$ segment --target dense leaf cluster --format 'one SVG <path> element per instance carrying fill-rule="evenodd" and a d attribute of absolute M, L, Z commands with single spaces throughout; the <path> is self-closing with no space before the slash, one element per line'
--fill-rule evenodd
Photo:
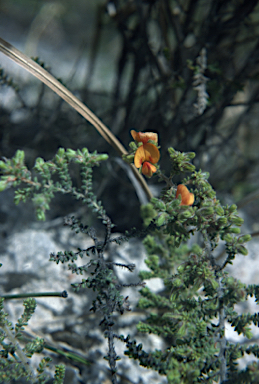
<path fill-rule="evenodd" d="M 13 328 L 12 323 L 8 321 L 8 314 L 5 313 L 3 304 L 4 299 L 0 297 L 0 342 L 1 346 L 0 355 L 0 379 L 1 383 L 8 383 L 14 380 L 18 382 L 20 378 L 25 378 L 32 383 L 37 384 L 45 384 L 49 379 L 49 374 L 47 370 L 51 361 L 50 357 L 42 358 L 37 368 L 37 373 L 30 367 L 28 358 L 32 358 L 33 354 L 43 352 L 45 341 L 38 337 L 31 341 L 25 341 L 23 338 L 22 332 L 35 311 L 36 307 L 36 302 L 34 298 L 29 298 L 23 301 L 24 311 Z M 61 364 L 56 366 L 55 375 L 53 384 L 62 384 L 65 373 L 65 366 Z M 24 347 L 20 346 L 24 343 Z"/>
<path fill-rule="evenodd" d="M 250 324 L 258 325 L 258 314 L 236 314 L 235 305 L 245 300 L 247 295 L 258 297 L 258 285 L 248 286 L 229 276 L 225 270 L 226 264 L 231 264 L 236 254 L 247 255 L 246 242 L 250 240 L 251 235 L 238 235 L 243 221 L 238 215 L 236 205 L 222 206 L 208 181 L 209 174 L 194 170 L 184 181 L 195 195 L 195 203 L 191 206 L 182 206 L 175 195 L 176 189 L 171 178 L 160 175 L 161 179 L 166 181 L 167 187 L 159 198 L 153 198 L 147 207 L 143 208 L 144 221 L 151 233 L 145 237 L 144 242 L 148 255 L 146 263 L 151 271 L 140 272 L 141 279 L 161 278 L 164 284 L 163 292 L 155 293 L 146 287 L 142 289 L 139 307 L 149 314 L 144 322 L 140 322 L 137 327 L 139 332 L 152 333 L 164 338 L 169 347 L 163 353 L 155 352 L 146 352 L 134 341 L 125 340 L 127 347 L 127 355 L 139 361 L 141 365 L 154 369 L 167 376 L 168 382 L 172 384 L 204 382 L 208 383 L 221 382 L 240 382 L 245 376 L 247 381 L 251 380 L 250 370 L 237 372 L 236 361 L 248 351 L 257 357 L 258 346 L 254 345 L 252 349 L 227 342 L 225 335 L 225 329 L 227 321 L 239 333 L 250 339 L 252 335 Z M 169 149 L 170 157 L 173 153 L 174 170 L 177 174 L 181 169 L 178 164 L 183 164 L 188 156 Z M 224 243 L 226 257 L 218 258 L 217 245 Z M 198 240 L 199 245 L 193 242 Z"/>
<path fill-rule="evenodd" d="M 258 314 L 238 314 L 235 310 L 235 305 L 253 295 L 258 299 L 259 288 L 255 285 L 247 286 L 226 273 L 225 267 L 232 262 L 237 253 L 248 254 L 244 244 L 251 239 L 249 235 L 240 235 L 240 227 L 244 221 L 238 216 L 236 205 L 222 206 L 208 180 L 209 174 L 198 170 L 189 162 L 195 154 L 185 154 L 170 148 L 168 152 L 173 165 L 169 178 L 159 169 L 157 173 L 160 180 L 166 184 L 159 198 L 152 198 L 150 202 L 142 211 L 146 228 L 140 233 L 133 231 L 126 236 L 146 235 L 143 241 L 147 251 L 146 263 L 150 270 L 139 273 L 142 280 L 161 278 L 165 287 L 161 292 L 155 293 L 141 283 L 129 284 L 133 286 L 142 285 L 139 308 L 146 313 L 146 319 L 138 324 L 137 329 L 140 333 L 155 334 L 163 338 L 168 346 L 165 350 L 147 351 L 135 340 L 129 337 L 120 336 L 126 347 L 126 355 L 138 360 L 140 364 L 167 376 L 169 384 L 176 384 L 201 382 L 212 383 L 217 380 L 221 383 L 252 379 L 257 373 L 256 367 L 238 371 L 236 361 L 246 353 L 258 356 L 258 348 L 256 344 L 248 347 L 228 342 L 225 336 L 226 321 L 233 327 L 238 334 L 243 334 L 248 339 L 252 337 L 250 324 L 258 325 Z M 131 264 L 120 264 L 105 260 L 104 254 L 110 242 L 120 243 L 126 240 L 127 236 L 111 237 L 112 224 L 101 204 L 96 199 L 92 189 L 92 167 L 105 159 L 107 155 L 89 154 L 88 150 L 76 151 L 60 149 L 52 161 L 36 160 L 34 177 L 24 164 L 24 155 L 22 151 L 18 151 L 12 160 L 4 159 L 0 164 L 3 175 L 0 182 L 4 188 L 10 185 L 16 188 L 15 202 L 19 202 L 30 198 L 34 203 L 38 218 L 43 219 L 55 192 L 68 193 L 89 206 L 103 222 L 106 228 L 106 234 L 103 240 L 98 239 L 94 229 L 83 225 L 75 218 L 66 218 L 65 223 L 76 233 L 81 232 L 93 239 L 93 245 L 85 249 L 78 248 L 77 252 L 68 250 L 50 254 L 50 261 L 57 263 L 67 263 L 69 270 L 78 275 L 83 275 L 82 281 L 72 285 L 75 290 L 83 294 L 85 289 L 92 289 L 96 294 L 91 310 L 102 314 L 101 326 L 108 341 L 108 352 L 106 358 L 110 365 L 113 384 L 117 383 L 116 362 L 119 358 L 114 348 L 114 339 L 118 337 L 115 331 L 115 312 L 122 314 L 130 309 L 128 299 L 121 295 L 121 288 L 126 285 L 117 278 L 115 267 L 123 267 L 132 272 L 135 266 Z M 176 186 L 173 181 L 173 174 L 182 174 L 183 170 L 189 174 L 182 181 L 196 197 L 193 206 L 181 205 L 181 198 L 176 198 Z M 18 336 L 35 309 L 33 300 L 26 302 L 25 313 L 18 321 L 15 329 Z M 78 163 L 81 168 L 82 186 L 74 186 L 69 167 L 72 162 Z M 44 344 L 42 340 L 36 339 L 24 348 L 25 357 L 30 357 L 33 353 L 42 351 Z M 220 240 L 224 246 L 226 257 L 218 259 L 217 250 Z M 89 261 L 85 264 L 78 266 L 77 259 L 87 257 Z M 14 351 L 11 343 L 11 351 L 5 352 L 5 358 Z"/>
<path fill-rule="evenodd" d="M 41 158 L 37 158 L 33 170 L 39 175 L 37 176 L 30 172 L 24 163 L 24 152 L 19 149 L 11 160 L 5 159 L 0 161 L 0 167 L 2 175 L 0 183 L 0 192 L 10 186 L 17 187 L 22 186 L 15 191 L 15 203 L 24 202 L 29 199 L 31 199 L 35 207 L 38 220 L 45 220 L 45 211 L 49 209 L 49 205 L 56 193 L 70 194 L 77 199 L 90 206 L 94 212 L 98 212 L 101 217 L 105 215 L 105 211 L 97 200 L 92 190 L 92 167 L 97 166 L 99 162 L 107 159 L 108 155 L 95 153 L 90 154 L 86 148 L 76 151 L 69 149 L 60 148 L 52 161 L 45 161 Z M 72 163 L 79 164 L 81 177 L 81 188 L 74 188 L 69 167 Z"/>

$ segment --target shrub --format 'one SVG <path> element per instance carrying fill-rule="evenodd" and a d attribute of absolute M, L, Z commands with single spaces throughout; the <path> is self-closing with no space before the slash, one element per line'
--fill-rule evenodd
<path fill-rule="evenodd" d="M 32 171 L 24 164 L 24 151 L 18 150 L 13 158 L 0 160 L 1 177 L 0 191 L 12 186 L 15 190 L 15 204 L 29 200 L 33 202 L 38 220 L 45 220 L 45 211 L 51 209 L 51 203 L 56 194 L 69 194 L 88 206 L 98 217 L 106 228 L 105 239 L 98 239 L 94 229 L 86 227 L 75 218 L 67 218 L 66 223 L 76 232 L 81 231 L 93 239 L 93 246 L 73 252 L 69 250 L 50 255 L 50 261 L 66 263 L 73 274 L 85 276 L 79 283 L 73 284 L 73 288 L 83 294 L 85 289 L 91 289 L 97 293 L 91 309 L 102 313 L 101 325 L 108 342 L 107 358 L 110 367 L 112 383 L 118 382 L 116 361 L 120 358 L 117 354 L 114 345 L 115 338 L 125 343 L 126 355 L 137 360 L 143 366 L 157 371 L 161 375 L 165 375 L 170 384 L 195 383 L 246 383 L 257 382 L 259 370 L 256 363 L 242 370 L 238 369 L 237 360 L 246 353 L 259 357 L 257 344 L 247 346 L 227 342 L 225 333 L 226 323 L 230 324 L 238 334 L 251 338 L 250 324 L 258 325 L 258 314 L 236 314 L 235 305 L 251 296 L 258 300 L 258 285 L 247 286 L 227 274 L 225 267 L 233 262 L 236 254 L 247 255 L 245 243 L 250 240 L 250 235 L 239 235 L 243 221 L 238 215 L 236 205 L 222 206 L 208 180 L 208 173 L 197 170 L 191 161 L 196 154 L 179 152 L 172 148 L 168 148 L 168 158 L 162 160 L 171 166 L 168 176 L 162 172 L 158 163 L 160 155 L 157 134 L 131 132 L 135 141 L 130 144 L 131 152 L 122 149 L 107 128 L 99 125 L 98 119 L 91 119 L 107 140 L 113 144 L 128 162 L 134 162 L 138 169 L 134 171 L 149 196 L 150 192 L 140 173 L 150 177 L 157 177 L 164 187 L 159 197 L 152 197 L 148 205 L 141 208 L 145 225 L 142 231 L 131 229 L 121 236 L 112 237 L 113 224 L 102 204 L 97 198 L 92 183 L 93 168 L 109 157 L 105 154 L 90 153 L 87 148 L 77 150 L 60 148 L 52 160 L 37 158 Z M 142 236 L 147 252 L 146 263 L 150 270 L 140 273 L 141 280 L 129 286 L 141 286 L 141 298 L 138 305 L 146 313 L 146 318 L 136 326 L 139 332 L 157 334 L 166 341 L 168 348 L 164 350 L 148 351 L 129 335 L 116 335 L 115 330 L 115 312 L 122 314 L 130 309 L 128 298 L 121 295 L 121 288 L 126 285 L 119 281 L 116 274 L 116 268 L 122 267 L 133 273 L 135 266 L 131 264 L 120 264 L 104 259 L 104 252 L 110 242 L 120 243 L 134 236 Z M 44 341 L 37 338 L 22 348 L 20 344 L 23 328 L 33 314 L 36 304 L 34 299 L 30 298 L 24 301 L 25 311 L 13 330 L 1 303 L 1 372 L 3 380 L 27 376 L 33 383 L 46 381 L 45 372 L 50 359 L 42 359 L 36 376 L 27 363 L 27 358 L 44 349 Z M 162 292 L 154 293 L 144 285 L 144 279 L 161 278 L 165 287 Z M 82 183 L 75 185 L 71 174 L 71 166 L 74 162 L 79 169 Z M 217 260 L 215 251 L 220 241 L 224 244 L 226 256 L 223 262 Z M 54 383 L 62 383 L 64 375 L 64 366 L 60 365 L 56 367 Z M 78 268 L 76 259 L 89 257 L 88 262 Z M 198 244 L 189 243 L 198 232 L 200 239 Z M 174 180 L 176 176 L 182 180 L 178 187 Z M 81 110 L 86 111 L 85 107 L 80 105 Z M 58 85 L 59 91 L 64 86 Z"/>

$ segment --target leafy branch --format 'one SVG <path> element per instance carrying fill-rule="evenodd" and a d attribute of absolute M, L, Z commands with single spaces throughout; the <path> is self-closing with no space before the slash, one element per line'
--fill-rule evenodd
<path fill-rule="evenodd" d="M 20 342 L 24 341 L 22 335 L 24 328 L 34 313 L 36 308 L 36 303 L 35 299 L 31 298 L 24 300 L 24 310 L 17 322 L 14 329 L 11 322 L 8 319 L 8 315 L 4 310 L 3 304 L 4 299 L 0 297 L 0 344 L 2 348 L 0 352 L 0 378 L 1 382 L 5 383 L 25 377 L 32 383 L 37 384 L 44 384 L 48 379 L 49 374 L 46 371 L 51 360 L 49 357 L 42 359 L 37 369 L 37 375 L 34 371 L 29 362 L 34 353 L 41 353 L 44 348 L 44 340 L 37 337 L 33 340 L 26 341 L 24 348 L 21 347 Z M 61 364 L 55 366 L 55 374 L 53 384 L 62 384 L 65 376 L 65 366 Z"/>
<path fill-rule="evenodd" d="M 52 76 L 49 72 L 36 62 L 31 59 L 2 38 L 0 38 L 0 51 L 12 60 L 25 69 L 45 84 L 57 94 L 88 121 L 92 124 L 106 141 L 121 155 L 127 155 L 127 151 L 120 142 L 106 126 L 101 121 L 95 114 L 76 97 L 59 81 Z M 143 177 L 140 175 L 135 166 L 132 165 L 131 168 L 136 178 L 145 192 L 148 198 L 152 198 L 152 194 Z"/>
<path fill-rule="evenodd" d="M 91 311 L 95 312 L 98 311 L 102 313 L 102 319 L 100 324 L 108 341 L 108 352 L 105 358 L 109 362 L 113 384 L 117 384 L 117 374 L 116 361 L 120 359 L 115 350 L 114 343 L 114 339 L 117 337 L 114 331 L 115 322 L 113 314 L 117 311 L 121 316 L 126 311 L 130 311 L 128 297 L 121 296 L 120 289 L 126 285 L 120 283 L 113 269 L 115 267 L 127 268 L 131 273 L 135 269 L 135 264 L 120 264 L 106 261 L 104 257 L 104 252 L 110 242 L 115 241 L 111 237 L 111 230 L 112 224 L 110 219 L 107 215 L 105 218 L 106 234 L 104 241 L 99 241 L 96 235 L 94 228 L 89 228 L 85 227 L 77 220 L 74 217 L 66 219 L 66 224 L 70 226 L 76 233 L 80 231 L 90 236 L 94 243 L 94 245 L 84 250 L 80 249 L 76 252 L 71 251 L 59 252 L 56 254 L 52 253 L 50 256 L 50 261 L 65 263 L 69 263 L 68 268 L 72 273 L 79 274 L 88 274 L 88 278 L 83 278 L 80 283 L 72 284 L 73 289 L 77 292 L 85 288 L 91 289 L 96 293 L 96 297 L 93 301 Z M 80 267 L 77 266 L 76 261 L 78 257 L 82 258 L 85 256 L 89 257 L 92 256 L 91 261 Z M 128 286 L 143 286 L 142 281 Z"/>
<path fill-rule="evenodd" d="M 45 211 L 50 209 L 49 205 L 56 193 L 70 194 L 87 205 L 102 218 L 105 220 L 105 211 L 101 204 L 94 195 L 92 189 L 92 167 L 97 166 L 99 162 L 107 159 L 108 155 L 94 153 L 90 154 L 86 148 L 75 151 L 71 149 L 66 149 L 60 148 L 52 161 L 45 161 L 41 158 L 37 158 L 33 170 L 39 176 L 34 176 L 24 164 L 24 152 L 19 150 L 11 160 L 5 159 L 0 161 L 0 167 L 2 175 L 0 182 L 0 192 L 11 186 L 15 188 L 20 187 L 15 192 L 15 203 L 24 202 L 31 199 L 35 207 L 38 220 L 45 220 Z M 69 167 L 73 163 L 79 164 L 81 176 L 81 188 L 74 187 Z"/>

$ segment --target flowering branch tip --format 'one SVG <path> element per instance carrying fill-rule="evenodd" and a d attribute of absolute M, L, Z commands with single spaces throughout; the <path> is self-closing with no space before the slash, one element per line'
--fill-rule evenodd
<path fill-rule="evenodd" d="M 156 145 L 149 142 L 151 141 L 157 144 L 158 140 L 158 134 L 151 132 L 137 132 L 132 129 L 131 134 L 135 141 L 142 143 L 135 152 L 134 161 L 136 168 L 140 168 L 140 170 L 145 176 L 150 177 L 157 171 L 157 169 L 154 164 L 157 164 L 160 158 L 160 153 Z"/>

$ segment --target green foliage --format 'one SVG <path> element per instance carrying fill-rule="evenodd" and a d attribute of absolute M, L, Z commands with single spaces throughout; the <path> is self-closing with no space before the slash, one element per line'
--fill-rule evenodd
<path fill-rule="evenodd" d="M 109 157 L 105 154 L 98 154 L 95 152 L 91 155 L 86 148 L 76 151 L 69 149 L 60 148 L 54 158 L 50 161 L 45 161 L 41 158 L 37 158 L 33 170 L 39 176 L 34 176 L 28 169 L 24 163 L 24 152 L 19 150 L 11 160 L 0 161 L 0 167 L 2 175 L 0 182 L 0 192 L 11 186 L 15 188 L 21 187 L 15 191 L 15 204 L 31 199 L 35 207 L 38 220 L 45 220 L 45 211 L 50 209 L 49 205 L 56 193 L 68 194 L 69 193 L 75 198 L 90 206 L 93 211 L 98 213 L 101 218 L 105 215 L 105 211 L 92 192 L 92 168 Z M 69 168 L 72 162 L 79 165 L 81 177 L 81 188 L 74 187 Z"/>
<path fill-rule="evenodd" d="M 65 366 L 62 364 L 58 365 L 56 367 L 55 373 L 54 380 L 53 384 L 62 384 L 65 376 Z"/>
<path fill-rule="evenodd" d="M 139 333 L 160 335 L 167 347 L 163 350 L 145 351 L 142 345 L 129 337 L 117 336 L 113 330 L 117 315 L 129 309 L 127 298 L 122 297 L 120 289 L 124 284 L 118 280 L 115 267 L 122 267 L 134 272 L 134 264 L 117 264 L 104 258 L 104 254 L 110 242 L 121 243 L 126 236 L 111 238 L 112 224 L 94 193 L 92 186 L 92 168 L 101 161 L 106 159 L 108 155 L 89 154 L 87 149 L 77 151 L 61 148 L 51 162 L 38 158 L 31 172 L 24 163 L 24 152 L 18 150 L 13 158 L 0 160 L 0 192 L 11 186 L 15 188 L 15 203 L 32 200 L 38 220 L 44 220 L 46 211 L 50 209 L 52 200 L 57 193 L 69 194 L 91 208 L 103 222 L 106 228 L 105 239 L 99 240 L 92 228 L 85 227 L 73 218 L 66 221 L 75 232 L 82 232 L 93 240 L 94 246 L 75 252 L 67 250 L 50 255 L 50 261 L 67 263 L 68 269 L 83 279 L 72 286 L 80 295 L 91 289 L 97 294 L 91 310 L 101 312 L 103 329 L 108 341 L 109 349 L 106 358 L 110 365 L 113 384 L 117 383 L 116 374 L 116 362 L 119 358 L 116 353 L 113 341 L 116 337 L 126 344 L 126 354 L 144 366 L 166 376 L 170 384 L 215 383 L 259 383 L 259 364 L 255 362 L 242 369 L 237 366 L 238 359 L 247 354 L 259 358 L 259 346 L 245 343 L 252 337 L 251 324 L 258 326 L 259 314 L 236 313 L 235 306 L 249 297 L 259 300 L 259 286 L 244 284 L 226 273 L 226 266 L 231 265 L 237 254 L 246 256 L 248 252 L 245 245 L 250 239 L 250 235 L 240 235 L 243 220 L 238 216 L 236 205 L 222 206 L 208 180 L 209 174 L 196 170 L 191 161 L 195 156 L 194 152 L 183 153 L 169 147 L 170 169 L 166 177 L 158 166 L 156 174 L 166 185 L 160 196 L 141 208 L 145 229 L 141 231 L 131 231 L 131 236 L 145 234 L 144 243 L 148 255 L 146 261 L 149 270 L 139 273 L 142 280 L 161 278 L 164 288 L 158 293 L 143 286 L 138 306 L 145 315 L 137 327 Z M 114 23 L 121 33 L 123 45 L 118 62 L 118 74 L 110 107 L 113 117 L 124 111 L 127 100 L 127 110 L 120 131 L 136 122 L 150 130 L 157 129 L 158 120 L 160 132 L 166 132 L 162 144 L 176 141 L 172 129 L 177 133 L 177 143 L 196 149 L 201 143 L 210 156 L 216 147 L 223 153 L 235 153 L 239 163 L 244 164 L 244 173 L 250 174 L 253 161 L 247 161 L 247 151 L 237 151 L 240 123 L 249 111 L 245 107 L 243 114 L 233 126 L 225 130 L 222 108 L 237 108 L 234 97 L 239 90 L 248 89 L 246 103 L 251 111 L 257 99 L 249 90 L 249 80 L 258 80 L 257 64 L 258 50 L 257 38 L 258 5 L 256 1 L 160 1 L 117 1 L 110 9 L 105 1 L 98 11 L 98 20 L 90 68 L 95 68 L 95 49 L 98 45 L 102 20 L 102 9 L 105 9 L 105 24 Z M 34 298 L 24 301 L 24 311 L 13 328 L 0 300 L 0 382 L 6 382 L 23 377 L 37 383 L 44 383 L 50 359 L 45 357 L 40 363 L 36 374 L 29 369 L 28 360 L 34 353 L 41 353 L 45 343 L 39 337 L 20 346 L 24 329 L 34 312 L 36 304 Z M 182 206 L 180 196 L 176 199 L 175 175 L 196 196 L 193 206 Z M 198 102 L 202 94 L 205 106 L 215 104 L 200 119 L 193 112 L 192 91 L 198 91 Z M 236 333 L 246 336 L 243 345 L 226 341 L 225 332 L 226 324 L 233 327 Z M 14 90 L 22 105 L 28 108 L 20 96 L 18 86 L 0 68 L 0 85 L 9 86 Z M 57 365 L 53 383 L 58 384 L 64 382 L 65 366 Z M 73 178 L 73 162 L 80 169 L 81 185 L 75 185 Z M 131 142 L 131 153 L 123 157 L 131 164 L 139 144 Z M 132 76 L 128 76 L 128 92 L 124 93 L 125 71 L 130 63 Z M 216 257 L 219 244 L 224 248 L 224 259 Z M 77 266 L 77 258 L 88 258 L 85 265 Z M 203 64 L 197 55 L 200 48 L 204 58 Z M 229 175 L 228 171 L 223 173 L 224 163 L 219 168 L 222 174 Z M 206 129 L 212 120 L 214 130 Z M 206 51 L 200 44 L 208 47 L 208 66 Z M 46 68 L 43 62 L 35 58 L 39 65 Z M 200 122 L 204 133 L 201 138 Z M 205 86 L 208 79 L 207 85 L 210 101 Z M 138 118 L 131 112 L 137 111 Z M 141 120 L 139 113 L 146 117 Z"/>
<path fill-rule="evenodd" d="M 21 335 L 21 331 L 23 331 L 25 326 L 29 323 L 28 322 L 35 311 L 36 307 L 36 300 L 33 298 L 29 298 L 23 301 L 24 308 L 24 311 L 21 317 L 21 318 L 18 319 L 15 329 L 16 335 L 16 337 L 20 337 Z"/>
<path fill-rule="evenodd" d="M 120 243 L 126 239 L 124 235 L 117 238 L 111 238 L 111 231 L 112 223 L 107 215 L 102 219 L 106 226 L 106 235 L 104 241 L 99 241 L 96 235 L 94 228 L 89 228 L 84 226 L 77 220 L 74 217 L 66 219 L 66 224 L 70 226 L 72 230 L 78 233 L 79 231 L 91 237 L 95 245 L 83 250 L 79 248 L 77 252 L 69 251 L 54 253 L 50 255 L 50 261 L 65 263 L 68 263 L 68 269 L 73 273 L 82 275 L 87 273 L 88 277 L 83 279 L 78 283 L 72 284 L 73 289 L 77 292 L 81 292 L 86 288 L 91 289 L 97 294 L 92 303 L 91 311 L 95 312 L 97 311 L 101 312 L 103 317 L 100 324 L 108 341 L 109 350 L 107 356 L 103 356 L 109 363 L 112 375 L 113 383 L 116 383 L 116 362 L 119 358 L 116 353 L 113 339 L 117 337 L 113 329 L 115 321 L 114 315 L 118 312 L 121 316 L 125 311 L 130 311 L 128 297 L 123 297 L 120 292 L 121 288 L 127 285 L 120 283 L 114 271 L 114 267 L 120 267 L 125 268 L 132 272 L 136 266 L 133 264 L 121 264 L 106 261 L 104 257 L 104 252 L 110 242 Z M 76 263 L 78 257 L 82 258 L 87 257 L 91 258 L 89 262 L 82 266 L 78 267 Z M 138 282 L 135 284 L 129 284 L 129 286 L 137 286 L 143 284 Z"/>
<path fill-rule="evenodd" d="M 187 153 L 183 153 L 175 150 L 175 149 L 171 147 L 168 150 L 171 162 L 172 167 L 171 168 L 171 174 L 172 176 L 179 173 L 184 172 L 191 172 L 195 170 L 195 166 L 189 162 L 195 157 L 195 153 L 191 152 Z"/>
<path fill-rule="evenodd" d="M 8 321 L 8 315 L 4 310 L 4 299 L 0 297 L 0 343 L 2 348 L 0 351 L 0 383 L 8 383 L 12 380 L 19 382 L 19 379 L 26 378 L 29 383 L 42 384 L 49 380 L 49 373 L 46 371 L 52 358 L 46 357 L 41 360 L 37 369 L 37 373 L 35 373 L 29 364 L 28 358 L 30 358 L 36 353 L 41 353 L 44 348 L 44 340 L 37 337 L 33 340 L 29 342 L 25 342 L 25 346 L 23 348 L 20 343 L 24 343 L 22 332 L 35 311 L 36 307 L 36 302 L 34 298 L 29 298 L 23 301 L 24 310 L 20 318 L 18 319 L 14 329 L 11 322 Z M 64 366 L 56 366 L 54 383 L 61 384 L 63 383 L 64 375 Z"/>
<path fill-rule="evenodd" d="M 226 264 L 231 264 L 237 253 L 248 255 L 244 244 L 251 239 L 250 235 L 238 236 L 243 220 L 238 216 L 236 205 L 222 206 L 216 198 L 216 194 L 208 181 L 208 174 L 186 165 L 190 158 L 188 154 L 181 154 L 169 147 L 169 153 L 173 163 L 171 175 L 184 171 L 193 173 L 183 180 L 195 196 L 195 203 L 191 206 L 180 205 L 181 199 L 175 198 L 176 188 L 170 179 L 160 174 L 160 178 L 166 181 L 167 187 L 159 198 L 152 198 L 147 209 L 142 208 L 145 223 L 150 232 L 143 241 L 148 255 L 146 263 L 150 270 L 139 273 L 142 279 L 161 278 L 164 284 L 164 289 L 158 293 L 151 292 L 149 288 L 142 288 L 138 306 L 147 313 L 146 320 L 139 323 L 137 327 L 139 332 L 156 334 L 164 338 L 169 346 L 165 351 L 147 352 L 135 341 L 125 340 L 127 348 L 126 354 L 132 358 L 139 360 L 140 364 L 167 376 L 168 383 L 177 384 L 203 382 L 209 383 L 220 382 L 232 382 L 237 375 L 236 362 L 245 352 L 243 347 L 226 342 L 224 334 L 226 321 L 239 333 L 249 339 L 253 336 L 249 326 L 253 323 L 258 326 L 258 314 L 245 314 L 239 315 L 233 310 L 236 304 L 253 295 L 258 299 L 258 286 L 247 286 L 225 272 Z M 217 261 L 215 250 L 221 240 L 225 245 L 226 259 L 221 263 Z M 197 231 L 203 237 L 199 245 L 195 244 L 191 246 L 184 245 L 194 236 Z M 247 379 L 251 379 L 251 368 L 239 374 Z M 255 345 L 248 351 L 256 356 L 259 348 Z"/>
<path fill-rule="evenodd" d="M 147 252 L 146 264 L 150 270 L 140 272 L 141 279 L 161 278 L 164 287 L 161 292 L 155 293 L 140 282 L 128 286 L 142 286 L 138 307 L 147 315 L 137 326 L 138 332 L 148 334 L 153 333 L 164 339 L 167 345 L 166 350 L 145 351 L 142 345 L 128 337 L 120 336 L 126 347 L 126 355 L 137 360 L 144 366 L 166 376 L 169 384 L 229 382 L 253 382 L 257 377 L 257 366 L 252 366 L 242 371 L 237 369 L 237 360 L 247 352 L 258 358 L 258 345 L 246 347 L 227 342 L 225 336 L 225 322 L 233 327 L 237 334 L 242 334 L 248 339 L 252 338 L 251 324 L 259 326 L 258 314 L 238 314 L 235 310 L 235 305 L 254 295 L 258 302 L 259 288 L 256 284 L 248 286 L 227 274 L 225 269 L 228 264 L 232 264 L 236 254 L 247 255 L 245 244 L 251 239 L 250 235 L 240 235 L 240 228 L 243 221 L 238 215 L 236 205 L 221 205 L 213 189 L 208 180 L 209 174 L 196 169 L 190 162 L 194 153 L 180 153 L 169 147 L 169 154 L 172 166 L 170 176 L 166 176 L 158 168 L 157 175 L 166 185 L 159 198 L 152 198 L 148 205 L 142 207 L 145 237 L 143 241 Z M 51 201 L 57 192 L 68 193 L 90 207 L 103 222 L 106 228 L 106 234 L 103 240 L 98 239 L 94 229 L 86 227 L 74 218 L 67 218 L 65 223 L 74 231 L 83 233 L 93 239 L 93 246 L 75 252 L 67 250 L 50 254 L 50 261 L 57 263 L 67 263 L 68 269 L 83 278 L 72 286 L 74 290 L 82 294 L 88 289 L 92 289 L 96 294 L 91 310 L 102 312 L 101 326 L 108 341 L 109 350 L 106 357 L 111 368 L 112 382 L 116 383 L 116 362 L 119 358 L 114 348 L 114 339 L 118 337 L 114 331 L 116 313 L 122 314 L 129 309 L 128 298 L 124 298 L 119 290 L 126 285 L 118 280 L 115 267 L 123 267 L 133 273 L 135 265 L 131 264 L 120 264 L 105 260 L 104 253 L 110 242 L 120 243 L 126 240 L 127 236 L 111 237 L 112 223 L 101 204 L 96 198 L 92 189 L 92 168 L 107 157 L 106 155 L 90 154 L 86 148 L 81 151 L 60 148 L 53 160 L 47 162 L 40 158 L 36 160 L 34 168 L 35 177 L 24 164 L 24 153 L 18 150 L 13 159 L 1 161 L 0 166 L 3 175 L 0 182 L 3 189 L 10 185 L 16 188 L 15 203 L 29 199 L 33 201 L 38 218 L 44 219 L 46 210 L 50 208 Z M 181 195 L 176 199 L 176 186 L 173 182 L 173 175 L 187 173 L 182 182 L 195 195 L 195 203 L 189 206 L 181 205 Z M 35 299 L 29 299 L 25 304 L 24 313 L 18 321 L 15 328 L 15 338 L 19 337 L 35 309 Z M 42 351 L 45 343 L 42 339 L 37 338 L 22 348 L 26 358 Z M 70 169 L 71 162 L 80 165 L 82 183 L 80 187 L 74 187 Z M 216 251 L 220 241 L 224 246 L 226 256 L 223 262 L 217 260 Z M 38 381 L 44 383 L 44 367 L 48 365 L 49 360 L 43 360 L 38 369 Z M 61 383 L 64 375 L 64 366 L 57 366 L 54 383 Z M 4 348 L 5 359 L 14 352 L 12 343 Z M 1 322 L 6 328 L 8 323 L 6 314 L 1 311 Z M 86 264 L 78 266 L 77 259 L 89 258 Z M 25 374 L 23 367 L 19 369 L 19 375 Z M 138 234 L 132 230 L 131 236 Z"/>

